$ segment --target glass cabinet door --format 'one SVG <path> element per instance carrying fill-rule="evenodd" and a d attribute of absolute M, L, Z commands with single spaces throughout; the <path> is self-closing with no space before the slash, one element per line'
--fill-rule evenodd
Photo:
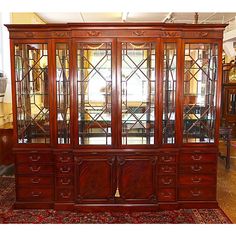
<path fill-rule="evenodd" d="M 56 43 L 56 89 L 57 97 L 56 95 L 57 101 L 57 143 L 60 144 L 70 144 L 70 94 L 71 96 L 70 88 L 70 84 L 69 63 L 70 63 L 69 58 L 69 47 L 68 43 Z"/>
<path fill-rule="evenodd" d="M 164 43 L 163 73 L 163 82 L 162 80 L 163 86 L 163 101 L 162 128 L 162 143 L 165 144 L 174 144 L 175 142 L 175 137 L 176 115 L 176 81 L 177 77 L 176 66 L 177 61 L 176 54 L 177 49 L 176 44 L 177 43 Z"/>
<path fill-rule="evenodd" d="M 214 142 L 215 127 L 216 99 L 216 86 L 218 74 L 218 48 L 217 44 L 190 43 L 185 45 L 184 77 L 184 85 L 183 130 L 183 143 L 210 143 Z"/>
<path fill-rule="evenodd" d="M 145 42 L 134 43 L 128 42 L 122 42 L 121 79 L 121 90 L 122 98 L 121 96 L 122 112 L 122 145 L 127 145 L 154 144 L 155 99 L 155 87 L 156 83 L 155 70 L 155 43 Z"/>
<path fill-rule="evenodd" d="M 49 96 L 48 61 L 48 48 L 47 44 L 16 44 L 14 48 L 15 58 L 15 70 L 16 92 L 16 111 L 17 127 L 18 143 L 50 143 L 49 114 Z"/>
<path fill-rule="evenodd" d="M 111 134 L 111 115 L 112 109 L 111 105 L 112 101 L 112 66 L 111 53 L 112 45 L 110 42 L 86 43 L 81 42 L 77 44 L 77 78 L 78 100 L 77 106 L 78 106 L 78 127 L 79 145 L 112 145 Z"/>

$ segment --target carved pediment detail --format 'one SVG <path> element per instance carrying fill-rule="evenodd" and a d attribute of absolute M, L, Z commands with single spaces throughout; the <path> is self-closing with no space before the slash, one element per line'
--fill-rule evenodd
<path fill-rule="evenodd" d="M 65 31 L 55 31 L 57 32 L 53 32 L 53 36 L 56 37 L 69 37 L 70 33 L 71 32 Z"/>
<path fill-rule="evenodd" d="M 201 32 L 199 33 L 200 37 L 207 37 L 208 36 L 208 32 Z"/>
<path fill-rule="evenodd" d="M 99 31 L 87 31 L 87 35 L 92 37 L 96 37 L 101 35 L 101 32 Z"/>
<path fill-rule="evenodd" d="M 138 36 L 142 36 L 146 33 L 145 32 L 141 30 L 136 30 L 138 31 L 133 31 L 133 35 Z"/>
<path fill-rule="evenodd" d="M 162 34 L 163 37 L 176 37 L 180 36 L 180 33 L 176 31 L 163 31 Z"/>

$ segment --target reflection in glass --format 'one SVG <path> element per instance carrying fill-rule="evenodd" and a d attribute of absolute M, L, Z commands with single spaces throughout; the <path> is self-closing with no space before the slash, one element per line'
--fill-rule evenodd
<path fill-rule="evenodd" d="M 176 43 L 164 43 L 164 62 L 163 81 L 163 107 L 162 126 L 163 124 L 162 131 L 163 134 L 162 139 L 162 143 L 165 144 L 171 144 L 175 143 L 175 118 L 176 120 L 175 114 L 176 102 L 175 98 L 176 94 Z"/>
<path fill-rule="evenodd" d="M 84 145 L 98 144 L 99 145 L 111 145 L 111 101 L 112 97 L 111 90 L 112 86 L 111 63 L 111 43 L 79 43 L 77 51 L 78 83 L 78 111 L 79 133 L 79 144 Z"/>
<path fill-rule="evenodd" d="M 185 53 L 184 76 L 184 99 L 183 130 L 183 142 L 188 143 L 209 143 L 214 142 L 215 125 L 216 93 L 216 85 L 218 69 L 217 65 L 218 57 L 218 51 L 217 44 L 185 44 Z"/>
<path fill-rule="evenodd" d="M 50 143 L 49 118 L 48 76 L 48 59 L 47 44 L 17 44 L 15 47 L 15 69 L 16 91 L 17 124 L 18 136 L 18 143 Z"/>
<path fill-rule="evenodd" d="M 59 144 L 69 144 L 70 142 L 70 88 L 69 65 L 69 51 L 68 44 L 64 43 L 57 43 L 56 46 L 56 78 L 57 100 L 57 139 Z"/>
<path fill-rule="evenodd" d="M 236 66 L 234 66 L 230 69 L 229 74 L 229 82 L 231 83 L 235 83 L 236 81 Z"/>
<path fill-rule="evenodd" d="M 121 71 L 122 75 L 122 83 L 121 85 L 122 93 L 122 145 L 133 144 L 154 144 L 154 121 L 155 117 L 154 114 L 155 92 L 155 44 L 151 43 L 122 43 L 122 67 Z"/>
<path fill-rule="evenodd" d="M 236 89 L 229 89 L 228 92 L 227 96 L 228 98 L 227 105 L 228 103 L 227 109 L 227 113 L 230 115 L 236 115 Z"/>

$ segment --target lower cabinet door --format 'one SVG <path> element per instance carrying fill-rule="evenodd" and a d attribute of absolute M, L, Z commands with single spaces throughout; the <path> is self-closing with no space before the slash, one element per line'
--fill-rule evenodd
<path fill-rule="evenodd" d="M 82 157 L 76 157 L 76 168 L 75 172 L 76 180 L 75 185 L 76 193 L 76 197 L 77 203 L 114 203 L 115 181 L 115 158 L 111 156 L 84 156 Z"/>
<path fill-rule="evenodd" d="M 118 176 L 117 182 L 116 197 L 119 197 L 119 200 L 124 203 L 155 203 L 156 201 L 156 183 L 155 179 L 156 173 L 156 164 L 157 158 L 149 156 L 139 156 L 141 157 L 133 156 L 129 156 L 125 157 L 118 157 Z"/>

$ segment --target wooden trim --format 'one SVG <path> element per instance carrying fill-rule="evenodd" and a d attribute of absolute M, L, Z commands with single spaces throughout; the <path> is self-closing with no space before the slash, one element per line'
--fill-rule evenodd
<path fill-rule="evenodd" d="M 222 38 L 224 28 L 228 25 L 224 24 L 182 24 L 150 23 L 137 23 L 79 23 L 57 24 L 42 24 L 38 25 L 36 24 L 32 25 L 28 24 L 9 24 L 5 25 L 8 29 L 10 33 L 10 38 L 30 38 L 59 38 L 96 37 L 147 37 L 176 38 L 197 38 L 201 39 L 206 38 Z"/>
<path fill-rule="evenodd" d="M 222 77 L 222 58 L 223 44 L 222 40 L 216 40 L 215 43 L 217 43 L 218 47 L 218 69 L 217 73 L 218 77 L 216 83 L 216 105 L 215 130 L 215 135 L 214 133 L 215 138 L 214 142 L 218 147 L 219 141 L 219 133 L 221 113 L 221 103 Z"/>

